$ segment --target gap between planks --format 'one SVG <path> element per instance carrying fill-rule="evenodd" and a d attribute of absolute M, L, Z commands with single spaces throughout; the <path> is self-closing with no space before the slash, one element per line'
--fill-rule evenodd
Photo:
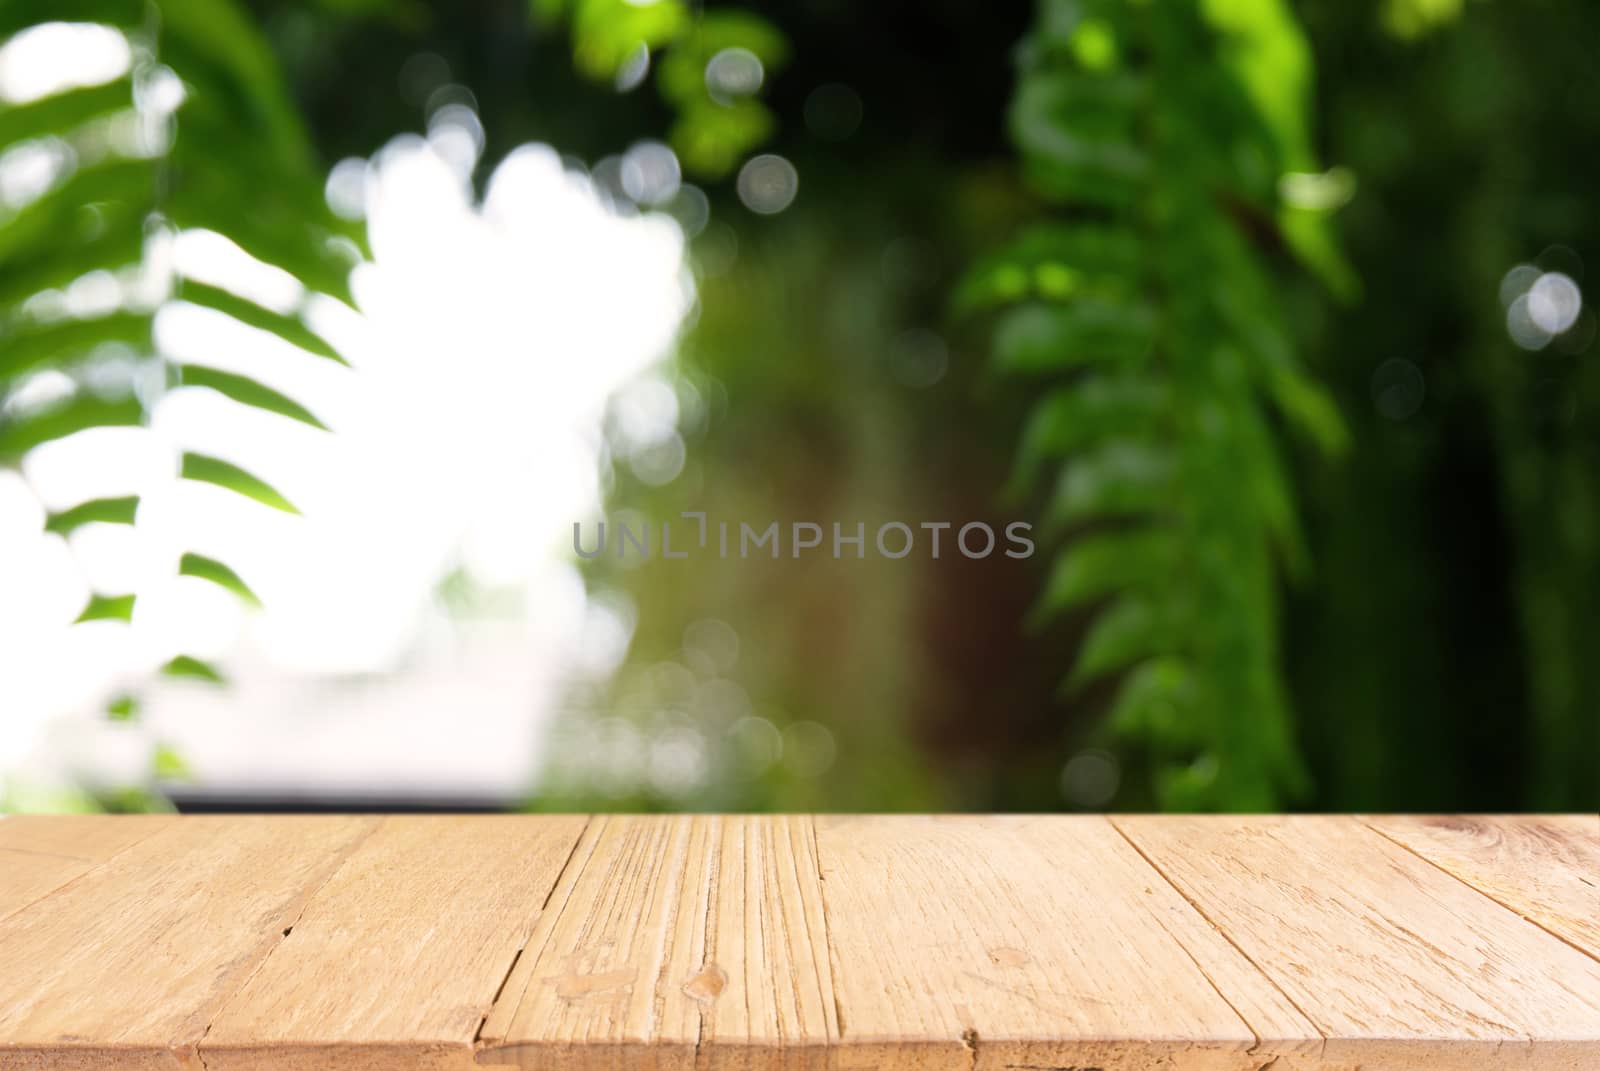
<path fill-rule="evenodd" d="M 1109 814 L 1105 820 L 1139 856 L 1211 929 L 1228 942 L 1265 982 L 1278 992 L 1316 1031 L 1320 1039 L 1318 1054 L 1319 1060 L 1325 1054 L 1327 1039 L 1326 1033 L 1282 988 L 1271 975 L 1210 917 L 1128 834 Z M 1230 1007 L 1256 1038 L 1251 1052 L 1259 1051 L 1264 1041 L 1262 1033 L 1234 1003 L 1199 962 L 1195 960 L 1195 965 L 1220 998 Z"/>
<path fill-rule="evenodd" d="M 1547 923 L 1535 913 L 1521 908 L 1498 895 L 1490 888 L 1481 887 L 1404 840 L 1397 837 L 1374 821 L 1373 817 L 1364 815 L 1356 817 L 1365 827 L 1452 878 L 1479 893 L 1526 922 L 1587 957 L 1600 962 L 1600 949 L 1585 946 L 1558 928 Z M 1595 917 L 1600 921 L 1600 887 L 1593 882 L 1585 883 L 1595 887 Z M 1600 813 L 1595 817 L 1596 831 L 1600 835 Z M 1595 870 L 1596 881 L 1600 883 L 1600 867 Z"/>
<path fill-rule="evenodd" d="M 485 1009 L 471 1040 L 475 1049 L 481 1047 L 483 1031 L 495 1007 L 500 1003 L 507 986 L 516 971 L 518 965 L 536 931 L 531 928 L 528 937 L 520 943 L 507 967 L 490 1003 Z M 595 822 L 595 815 L 585 815 L 583 826 L 573 843 L 540 907 L 539 918 L 548 913 L 550 902 Z"/>

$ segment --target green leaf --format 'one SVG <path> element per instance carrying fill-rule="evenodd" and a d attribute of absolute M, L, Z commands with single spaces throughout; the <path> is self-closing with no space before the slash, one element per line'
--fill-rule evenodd
<path fill-rule="evenodd" d="M 788 61 L 789 47 L 784 35 L 768 20 L 749 12 L 730 9 L 718 9 L 704 13 L 662 59 L 658 68 L 658 84 L 664 98 L 681 108 L 710 99 L 706 79 L 706 67 L 718 53 L 736 47 L 751 52 L 760 62 L 768 79 Z"/>
<path fill-rule="evenodd" d="M 1201 703 L 1201 684 L 1192 666 L 1180 656 L 1167 655 L 1151 659 L 1133 668 L 1123 681 L 1106 719 L 1112 730 L 1122 735 L 1160 741 L 1168 747 L 1182 748 L 1193 746 L 1203 738 L 1196 709 Z"/>
<path fill-rule="evenodd" d="M 95 211 L 96 226 L 90 235 L 62 232 L 54 245 L 31 252 L 26 260 L 0 266 L 0 305 L 19 305 L 34 294 L 49 289 L 62 289 L 81 277 L 98 270 L 114 271 L 139 264 L 145 244 L 143 207 L 123 204 L 112 205 L 101 204 Z"/>
<path fill-rule="evenodd" d="M 1321 172 L 1311 130 L 1313 65 L 1311 48 L 1286 0 L 1203 0 L 1204 18 L 1222 34 L 1221 55 L 1276 145 L 1278 172 L 1310 174 Z M 1284 203 L 1276 219 L 1283 238 L 1302 264 L 1342 299 L 1352 300 L 1359 294 L 1359 279 L 1333 237 L 1328 214 Z"/>
<path fill-rule="evenodd" d="M 1035 623 L 1059 612 L 1083 605 L 1113 593 L 1137 587 L 1147 587 L 1172 583 L 1179 556 L 1177 536 L 1172 530 L 1157 526 L 1092 534 L 1076 539 L 1055 561 L 1042 598 L 1030 615 Z"/>
<path fill-rule="evenodd" d="M 326 426 L 312 413 L 287 396 L 248 377 L 199 365 L 184 365 L 177 368 L 180 385 L 211 389 L 233 400 L 249 406 L 282 415 L 322 430 L 327 430 Z"/>
<path fill-rule="evenodd" d="M 101 620 L 111 620 L 130 621 L 136 600 L 136 595 L 106 596 L 96 594 L 92 596 L 88 604 L 75 621 L 77 623 Z"/>
<path fill-rule="evenodd" d="M 117 160 L 79 170 L 54 189 L 25 205 L 0 227 L 0 266 L 11 268 L 100 233 L 102 213 L 147 212 L 155 207 L 155 166 L 148 160 Z M 84 213 L 85 206 L 97 207 L 97 213 Z"/>
<path fill-rule="evenodd" d="M 65 510 L 50 514 L 47 519 L 45 527 L 48 532 L 65 535 L 87 523 L 99 523 L 134 524 L 139 502 L 138 496 L 89 500 Z"/>
<path fill-rule="evenodd" d="M 176 296 L 181 300 L 223 313 L 249 326 L 265 331 L 314 354 L 345 364 L 345 360 L 331 344 L 311 330 L 298 318 L 275 312 L 222 288 L 185 278 Z"/>
<path fill-rule="evenodd" d="M 192 779 L 192 771 L 180 754 L 169 745 L 161 744 L 154 749 L 152 757 L 152 769 L 156 778 L 165 781 Z"/>
<path fill-rule="evenodd" d="M 1140 597 L 1128 597 L 1119 600 L 1096 616 L 1080 646 L 1066 685 L 1074 689 L 1103 676 L 1120 671 L 1139 661 L 1173 651 L 1182 639 L 1176 627 L 1173 607 L 1158 600 Z"/>
<path fill-rule="evenodd" d="M 1202 16 L 1220 34 L 1220 55 L 1276 139 L 1287 170 L 1311 170 L 1315 160 L 1310 129 L 1312 65 L 1311 48 L 1286 0 L 1201 0 Z"/>
<path fill-rule="evenodd" d="M 270 485 L 234 464 L 217 458 L 186 451 L 183 456 L 180 474 L 182 478 L 212 484 L 235 492 L 282 511 L 298 515 L 299 510 L 286 498 Z"/>
<path fill-rule="evenodd" d="M 752 149 L 769 138 L 776 128 L 776 120 L 768 108 L 758 101 L 743 97 L 724 106 L 707 100 L 687 106 L 672 127 L 668 139 L 686 170 L 713 179 L 730 173 Z"/>
<path fill-rule="evenodd" d="M 1145 304 L 1125 304 L 1086 299 L 1063 305 L 1031 303 L 1006 312 L 996 326 L 993 347 L 997 366 L 1006 372 L 1027 373 L 1062 370 L 1091 363 L 1136 364 L 1149 357 L 1154 343 L 1157 319 L 1154 309 Z"/>
<path fill-rule="evenodd" d="M 106 713 L 109 720 L 123 722 L 136 721 L 141 711 L 141 702 L 137 696 L 130 693 L 125 693 L 116 697 L 109 702 L 106 709 Z"/>
<path fill-rule="evenodd" d="M 1073 295 L 1093 295 L 1105 300 L 1129 300 L 1136 296 L 1144 263 L 1140 240 L 1129 227 L 1085 222 L 1072 224 L 1048 223 L 1032 225 L 1016 240 L 979 261 L 962 280 L 953 298 L 956 310 L 964 313 L 1011 303 L 1033 295 L 1056 302 Z"/>
<path fill-rule="evenodd" d="M 140 351 L 148 350 L 150 343 L 150 316 L 138 313 L 121 312 L 93 319 L 59 321 L 46 324 L 29 324 L 0 341 L 0 373 L 10 377 L 41 366 L 61 366 L 86 356 L 97 347 L 112 343 Z"/>
<path fill-rule="evenodd" d="M 1337 456 L 1347 448 L 1349 439 L 1345 423 L 1334 401 L 1324 389 L 1307 378 L 1291 370 L 1280 370 L 1271 376 L 1270 389 L 1273 400 L 1290 424 L 1307 435 L 1326 456 Z"/>
<path fill-rule="evenodd" d="M 16 463 L 28 451 L 42 443 L 62 438 L 90 428 L 113 426 L 136 426 L 142 423 L 144 416 L 143 406 L 135 396 L 107 400 L 88 393 L 79 393 L 62 402 L 23 416 L 0 416 L 0 463 Z"/>
<path fill-rule="evenodd" d="M 1112 441 L 1066 464 L 1049 506 L 1048 520 L 1052 528 L 1076 520 L 1158 513 L 1172 508 L 1178 496 L 1177 466 L 1170 450 L 1138 442 Z"/>
<path fill-rule="evenodd" d="M 191 552 L 183 555 L 180 561 L 179 570 L 180 575 L 195 577 L 212 582 L 235 594 L 248 604 L 259 607 L 262 603 L 257 596 L 232 568 L 217 560 Z"/>
<path fill-rule="evenodd" d="M 337 232 L 334 219 L 323 220 L 326 211 L 308 209 L 301 198 L 252 189 L 254 200 L 250 214 L 238 212 L 239 167 L 212 163 L 200 169 L 162 205 L 175 226 L 203 228 L 223 234 L 255 258 L 289 272 L 310 289 L 351 303 L 349 282 L 352 263 L 329 242 Z M 270 160 L 251 169 L 271 172 Z"/>
<path fill-rule="evenodd" d="M 36 24 L 54 21 L 83 22 L 96 22 L 116 26 L 125 30 L 140 27 L 145 10 L 143 0 L 7 0 L 0 7 L 0 40 Z"/>
<path fill-rule="evenodd" d="M 163 675 L 171 678 L 192 680 L 221 685 L 227 683 L 227 678 L 219 670 L 209 663 L 191 656 L 181 655 L 174 658 L 163 666 L 159 672 Z"/>
<path fill-rule="evenodd" d="M 1132 74 L 1086 75 L 1060 70 L 1023 76 L 1012 102 L 1008 127 L 1022 157 L 1025 177 L 1043 195 L 1063 199 L 1081 199 L 1112 206 L 1128 205 L 1142 189 L 1150 173 L 1150 159 L 1137 140 L 1136 125 L 1150 87 L 1142 77 Z"/>
<path fill-rule="evenodd" d="M 63 135 L 90 120 L 134 107 L 132 86 L 128 79 L 122 78 L 98 85 L 71 89 L 37 100 L 18 105 L 0 106 L 0 146 L 9 146 L 22 141 L 48 135 Z"/>
<path fill-rule="evenodd" d="M 1115 437 L 1141 440 L 1153 436 L 1171 405 L 1171 392 L 1163 381 L 1125 376 L 1091 375 L 1067 387 L 1052 391 L 1030 414 L 1022 433 L 1015 472 L 1009 493 L 1019 493 L 1033 484 L 1042 465 Z"/>
<path fill-rule="evenodd" d="M 170 801 L 160 794 L 142 786 L 129 786 L 110 790 L 97 790 L 92 797 L 92 803 L 85 813 L 128 814 L 173 813 L 174 809 Z"/>
<path fill-rule="evenodd" d="M 682 0 L 657 0 L 643 4 L 631 3 L 626 0 L 577 0 L 573 16 L 574 59 L 580 71 L 593 78 L 608 81 L 614 78 L 625 61 L 642 45 L 653 50 L 678 38 L 689 28 L 691 20 L 688 8 Z"/>
<path fill-rule="evenodd" d="M 1334 238 L 1325 214 L 1292 207 L 1283 207 L 1278 214 L 1278 226 L 1282 237 L 1304 267 L 1314 275 L 1340 300 L 1351 303 L 1359 298 L 1362 290 L 1360 278 Z"/>
<path fill-rule="evenodd" d="M 184 118 L 180 112 L 180 136 L 173 154 L 184 157 L 216 145 L 255 147 L 276 161 L 271 174 L 283 177 L 312 173 L 313 152 L 305 123 L 280 73 L 268 40 L 258 29 L 252 12 L 235 0 L 161 0 L 159 57 L 192 88 L 184 112 L 197 101 L 221 103 L 233 118 L 233 138 L 220 143 L 183 138 Z"/>

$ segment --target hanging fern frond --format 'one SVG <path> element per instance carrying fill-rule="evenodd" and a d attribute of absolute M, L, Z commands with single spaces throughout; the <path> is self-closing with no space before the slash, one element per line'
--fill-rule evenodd
<path fill-rule="evenodd" d="M 89 429 L 146 423 L 164 388 L 180 385 L 208 388 L 236 404 L 322 428 L 316 416 L 291 398 L 238 371 L 178 364 L 155 344 L 154 321 L 159 308 L 176 298 L 316 355 L 339 362 L 340 354 L 304 319 L 305 306 L 267 308 L 210 280 L 183 278 L 172 268 L 172 236 L 194 228 L 216 232 L 256 259 L 290 274 L 310 292 L 349 301 L 348 275 L 361 250 L 362 233 L 329 212 L 308 137 L 255 22 L 235 0 L 18 0 L 0 9 L 0 42 L 29 48 L 25 34 L 87 34 L 127 60 L 98 84 L 57 86 L 29 99 L 0 100 L 0 168 L 26 180 L 0 184 L 0 466 L 17 466 L 30 449 Z M 217 485 L 282 510 L 295 508 L 277 490 L 228 461 L 192 453 L 183 457 L 181 478 Z M 46 530 L 63 536 L 92 523 L 134 524 L 140 501 L 132 495 L 79 502 L 50 514 Z M 255 594 L 230 566 L 190 553 L 182 558 L 181 573 L 213 581 L 251 603 Z M 92 596 L 79 620 L 128 620 L 134 612 L 133 595 Z M 216 682 L 221 674 L 197 659 L 179 658 L 163 672 Z M 53 388 L 43 400 L 22 389 L 43 372 Z"/>
<path fill-rule="evenodd" d="M 1024 177 L 1055 211 L 972 271 L 955 297 L 960 308 L 998 310 L 991 353 L 997 374 L 1041 392 L 1023 431 L 1011 490 L 1040 498 L 1044 531 L 1058 539 L 1058 556 L 1034 614 L 1037 621 L 1072 612 L 1092 614 L 1065 685 L 1074 691 L 1103 678 L 1118 678 L 1108 725 L 1153 762 L 1160 805 L 1180 809 L 1275 809 L 1304 783 L 1278 667 L 1276 590 L 1279 566 L 1302 558 L 1282 439 L 1284 427 L 1330 451 L 1342 443 L 1343 427 L 1329 400 L 1296 364 L 1278 293 L 1279 261 L 1289 256 L 1346 290 L 1350 279 L 1320 214 L 1284 201 L 1281 178 L 1312 167 L 1305 111 L 1310 77 L 1303 41 L 1282 0 L 1174 0 L 1140 5 L 1112 0 L 1043 0 L 1036 26 L 1022 46 L 1009 125 Z"/>

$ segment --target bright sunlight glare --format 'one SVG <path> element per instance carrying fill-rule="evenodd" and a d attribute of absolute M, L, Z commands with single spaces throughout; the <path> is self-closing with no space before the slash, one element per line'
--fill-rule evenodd
<path fill-rule="evenodd" d="M 366 788 L 431 781 L 505 794 L 526 789 L 537 766 L 540 728 L 587 632 L 603 627 L 565 553 L 571 522 L 598 509 L 606 400 L 667 354 L 693 297 L 678 225 L 661 215 L 619 216 L 547 146 L 518 148 L 495 169 L 478 204 L 465 177 L 476 156 L 445 140 L 398 137 L 364 166 L 364 205 L 374 257 L 352 279 L 358 310 L 315 294 L 210 232 L 183 232 L 172 245 L 177 270 L 287 312 L 300 307 L 351 361 L 348 369 L 180 298 L 162 307 L 155 326 L 158 348 L 177 361 L 247 374 L 305 405 L 332 433 L 240 405 L 207 390 L 179 387 L 160 398 L 150 427 L 88 431 L 34 449 L 17 476 L 0 476 L 5 602 L 0 607 L 1 773 L 24 766 L 91 783 L 127 776 L 141 751 L 112 739 L 133 732 L 100 716 L 105 703 L 179 653 L 219 660 L 233 678 L 226 717 L 211 689 L 168 684 L 148 693 L 140 730 L 177 746 L 201 780 Z M 177 458 L 186 449 L 232 461 L 277 487 L 303 515 L 284 514 L 218 488 L 177 479 Z M 135 526 L 86 525 L 67 542 L 43 530 L 44 512 L 98 496 L 141 494 Z M 521 613 L 468 625 L 454 619 L 439 592 L 458 574 L 484 590 L 515 593 Z M 189 550 L 228 562 L 264 601 L 248 613 L 224 590 L 174 573 L 178 557 Z M 89 592 L 138 595 L 133 621 L 71 624 Z"/>

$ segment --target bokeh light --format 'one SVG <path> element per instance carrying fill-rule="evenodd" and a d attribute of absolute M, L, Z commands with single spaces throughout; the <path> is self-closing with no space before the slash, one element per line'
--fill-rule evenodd
<path fill-rule="evenodd" d="M 747 161 L 738 174 L 737 189 L 742 203 L 753 212 L 769 215 L 781 212 L 790 206 L 798 193 L 799 183 L 798 173 L 789 160 L 774 154 L 761 154 Z"/>

